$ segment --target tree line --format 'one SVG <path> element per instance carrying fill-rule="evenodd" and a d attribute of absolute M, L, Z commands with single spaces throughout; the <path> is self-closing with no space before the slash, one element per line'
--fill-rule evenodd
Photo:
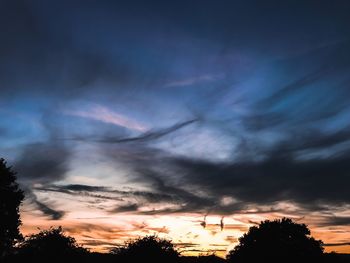
<path fill-rule="evenodd" d="M 226 259 L 211 255 L 192 257 L 181 255 L 171 241 L 154 235 L 142 237 L 127 242 L 122 246 L 113 248 L 107 253 L 100 253 L 92 252 L 77 243 L 75 239 L 65 234 L 62 227 L 52 228 L 24 237 L 20 232 L 19 228 L 21 224 L 19 208 L 24 198 L 24 194 L 17 183 L 16 173 L 6 163 L 4 159 L 0 159 L 0 262 L 62 262 L 67 261 L 102 262 L 146 262 L 185 263 L 214 263 L 218 262 L 239 263 L 250 263 L 254 262 L 271 263 L 284 262 L 288 263 L 301 262 L 348 262 L 335 253 L 324 253 L 323 242 L 312 237 L 310 231 L 306 225 L 297 223 L 288 218 L 278 219 L 272 221 L 266 220 L 257 225 L 252 227 L 240 238 L 237 246 L 227 254 Z"/>

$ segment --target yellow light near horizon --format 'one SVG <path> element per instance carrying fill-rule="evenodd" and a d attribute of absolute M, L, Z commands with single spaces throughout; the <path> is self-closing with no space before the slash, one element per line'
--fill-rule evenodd
<path fill-rule="evenodd" d="M 62 226 L 66 233 L 74 237 L 78 242 L 93 251 L 102 252 L 108 252 L 110 248 L 124 243 L 125 241 L 139 237 L 155 234 L 162 238 L 170 239 L 184 255 L 196 255 L 215 252 L 215 254 L 222 257 L 237 244 L 238 238 L 244 234 L 254 222 L 258 222 L 262 220 L 276 218 L 276 214 L 237 214 L 224 217 L 224 228 L 221 232 L 220 221 L 223 216 L 217 215 L 208 215 L 206 218 L 206 228 L 201 225 L 204 216 L 199 214 L 188 213 L 173 215 L 142 215 L 129 213 L 109 214 L 102 210 L 86 211 L 78 209 L 68 213 L 60 220 L 49 220 L 37 211 L 22 211 L 22 217 L 23 225 L 20 230 L 26 235 L 37 232 L 41 229 L 47 229 L 52 226 L 54 227 Z M 326 243 L 336 243 L 348 236 L 350 232 L 350 227 L 343 226 L 338 229 L 333 229 L 323 228 L 311 226 L 312 234 L 316 239 L 321 239 Z M 334 251 L 342 253 L 350 253 L 350 246 L 326 246 L 324 251 L 329 252 Z"/>

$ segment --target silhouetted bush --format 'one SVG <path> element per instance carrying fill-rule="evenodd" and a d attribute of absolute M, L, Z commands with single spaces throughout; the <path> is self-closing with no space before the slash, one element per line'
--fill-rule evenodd
<path fill-rule="evenodd" d="M 310 231 L 305 224 L 299 224 L 294 222 L 290 219 L 284 218 L 285 219 L 271 221 L 267 220 L 260 223 L 259 226 L 254 226 L 249 229 L 248 233 L 244 234 L 239 240 L 239 244 L 232 250 L 228 253 L 227 260 L 231 262 L 245 263 L 250 262 L 267 262 L 271 263 L 278 262 L 321 262 L 323 254 L 322 242 L 310 237 Z"/>
<path fill-rule="evenodd" d="M 18 257 L 22 259 L 38 261 L 49 261 L 47 262 L 57 261 L 63 259 L 69 259 L 69 260 L 85 256 L 88 251 L 84 248 L 78 245 L 73 237 L 65 235 L 61 227 L 56 228 L 51 228 L 48 230 L 44 230 L 25 238 L 19 248 L 19 253 Z"/>
<path fill-rule="evenodd" d="M 119 256 L 120 260 L 123 262 L 178 262 L 179 257 L 179 253 L 175 249 L 173 244 L 169 241 L 165 239 L 158 238 L 157 236 L 148 236 L 136 239 L 128 242 L 122 247 L 114 248 L 111 252 Z"/>
<path fill-rule="evenodd" d="M 219 257 L 215 255 L 206 255 L 204 256 L 189 256 L 181 257 L 180 263 L 223 263 L 226 261 L 224 259 Z"/>
<path fill-rule="evenodd" d="M 24 197 L 23 192 L 19 188 L 16 179 L 15 172 L 11 171 L 11 167 L 7 167 L 5 160 L 0 158 L 0 222 L 0 259 L 10 254 L 13 250 L 14 244 L 22 239 L 22 236 L 19 231 L 19 227 L 21 223 L 19 211 L 19 207 Z"/>

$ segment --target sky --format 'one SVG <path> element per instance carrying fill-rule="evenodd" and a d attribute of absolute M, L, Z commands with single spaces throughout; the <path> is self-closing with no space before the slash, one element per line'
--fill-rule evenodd
<path fill-rule="evenodd" d="M 18 172 L 17 176 L 26 198 L 21 208 L 22 230 L 26 235 L 53 226 L 61 226 L 80 243 L 93 250 L 106 252 L 112 247 L 132 238 L 155 234 L 172 240 L 183 254 L 214 252 L 222 256 L 237 244 L 238 238 L 252 226 L 263 220 L 288 217 L 308 225 L 315 237 L 324 240 L 326 251 L 350 252 L 350 86 L 350 3 L 346 1 L 195 1 L 91 1 L 38 1 L 0 0 L 0 155 Z"/>

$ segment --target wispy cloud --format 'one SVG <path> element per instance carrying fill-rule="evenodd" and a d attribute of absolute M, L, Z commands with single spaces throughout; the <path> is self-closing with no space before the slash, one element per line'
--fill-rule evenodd
<path fill-rule="evenodd" d="M 53 220 L 59 220 L 63 218 L 65 214 L 65 211 L 57 210 L 51 207 L 52 204 L 49 205 L 38 200 L 38 198 L 36 194 L 30 189 L 26 188 L 25 191 L 26 198 L 33 204 L 35 205 L 37 209 L 50 219 Z"/>
<path fill-rule="evenodd" d="M 104 106 L 100 105 L 95 105 L 87 110 L 64 110 L 64 114 L 100 121 L 106 123 L 113 124 L 119 126 L 124 127 L 131 130 L 135 130 L 137 131 L 144 132 L 149 129 L 144 125 L 125 116 L 119 113 L 113 111 Z"/>
<path fill-rule="evenodd" d="M 215 80 L 223 78 L 222 77 L 222 75 L 216 74 L 217 75 L 209 74 L 203 74 L 205 75 L 200 75 L 198 76 L 181 79 L 172 81 L 165 84 L 165 87 L 181 87 L 188 86 L 199 83 L 215 81 Z"/>
<path fill-rule="evenodd" d="M 62 218 L 66 212 L 62 211 L 55 210 L 51 208 L 45 204 L 37 200 L 35 200 L 35 204 L 37 205 L 39 209 L 43 214 L 47 216 L 51 219 L 54 220 L 58 220 Z"/>
<path fill-rule="evenodd" d="M 169 127 L 158 129 L 149 130 L 137 136 L 127 137 L 106 137 L 93 139 L 89 138 L 75 137 L 77 138 L 71 138 L 71 140 L 86 141 L 92 141 L 111 144 L 114 143 L 124 143 L 135 142 L 144 143 L 152 141 L 159 139 L 180 129 L 185 127 L 198 121 L 198 119 L 192 119 L 186 121 L 177 123 Z"/>
<path fill-rule="evenodd" d="M 329 246 L 327 247 L 338 246 L 346 246 L 350 245 L 350 242 L 343 242 L 339 243 L 326 243 L 322 245 L 325 246 Z"/>

